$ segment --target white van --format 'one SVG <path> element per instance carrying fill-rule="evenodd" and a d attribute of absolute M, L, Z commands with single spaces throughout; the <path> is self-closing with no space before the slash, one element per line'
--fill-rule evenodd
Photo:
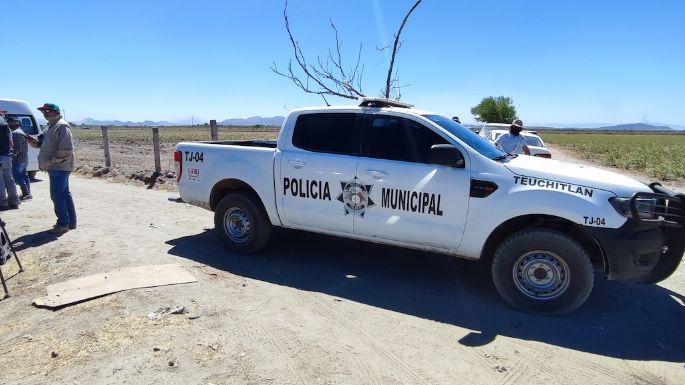
<path fill-rule="evenodd" d="M 5 99 L 0 99 L 0 111 L 7 111 L 6 117 L 13 117 L 19 120 L 22 129 L 25 133 L 34 137 L 43 132 L 33 112 L 33 110 L 28 103 L 24 101 Z M 36 172 L 39 170 L 38 163 L 38 149 L 30 146 L 28 148 L 28 159 L 29 161 L 27 170 L 30 178 L 34 180 Z"/>

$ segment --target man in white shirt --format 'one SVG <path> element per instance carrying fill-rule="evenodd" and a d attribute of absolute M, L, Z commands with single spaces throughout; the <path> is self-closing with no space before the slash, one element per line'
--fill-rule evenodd
<path fill-rule="evenodd" d="M 511 154 L 522 154 L 531 155 L 525 138 L 520 134 L 523 129 L 523 122 L 519 119 L 515 119 L 510 126 L 510 132 L 502 135 L 495 141 L 495 145 L 504 151 Z"/>

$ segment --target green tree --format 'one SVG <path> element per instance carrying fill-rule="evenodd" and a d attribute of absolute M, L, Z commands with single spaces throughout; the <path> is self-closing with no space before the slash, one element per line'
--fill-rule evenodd
<path fill-rule="evenodd" d="M 476 120 L 478 121 L 490 123 L 511 123 L 516 117 L 516 110 L 513 104 L 513 100 L 509 97 L 500 96 L 496 97 L 490 96 L 482 99 L 480 103 L 471 109 L 471 112 Z"/>

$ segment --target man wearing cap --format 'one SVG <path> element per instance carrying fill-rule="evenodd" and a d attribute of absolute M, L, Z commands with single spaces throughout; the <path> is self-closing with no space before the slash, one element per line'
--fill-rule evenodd
<path fill-rule="evenodd" d="M 2 175 L 0 177 L 0 211 L 11 209 L 17 209 L 20 201 L 17 192 L 16 185 L 12 176 L 12 159 L 11 155 L 12 143 L 12 134 L 7 121 L 3 112 L 0 112 L 0 171 Z"/>
<path fill-rule="evenodd" d="M 57 223 L 51 231 L 56 234 L 62 234 L 76 227 L 76 215 L 74 203 L 69 188 L 69 177 L 74 168 L 74 148 L 70 126 L 62 117 L 59 106 L 52 103 L 46 103 L 38 108 L 48 122 L 48 127 L 39 141 L 29 140 L 30 145 L 40 148 L 38 159 L 40 170 L 48 172 L 50 183 L 50 193 L 54 206 L 54 210 L 57 217 Z"/>
<path fill-rule="evenodd" d="M 511 154 L 522 154 L 531 155 L 525 138 L 520 134 L 523 129 L 523 122 L 519 119 L 515 119 L 510 126 L 510 132 L 502 135 L 495 141 L 495 145 L 504 151 Z"/>

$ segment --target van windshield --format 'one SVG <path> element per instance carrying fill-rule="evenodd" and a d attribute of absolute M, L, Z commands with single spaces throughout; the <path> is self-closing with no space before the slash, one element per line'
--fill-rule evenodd
<path fill-rule="evenodd" d="M 31 115 L 13 114 L 6 114 L 6 117 L 10 118 L 14 118 L 18 120 L 21 125 L 21 129 L 27 134 L 31 135 L 35 135 L 39 134 L 38 126 L 34 119 Z"/>
<path fill-rule="evenodd" d="M 437 124 L 469 146 L 481 154 L 491 159 L 499 158 L 507 154 L 493 144 L 472 131 L 468 129 L 448 118 L 438 115 L 422 115 L 426 118 Z"/>

